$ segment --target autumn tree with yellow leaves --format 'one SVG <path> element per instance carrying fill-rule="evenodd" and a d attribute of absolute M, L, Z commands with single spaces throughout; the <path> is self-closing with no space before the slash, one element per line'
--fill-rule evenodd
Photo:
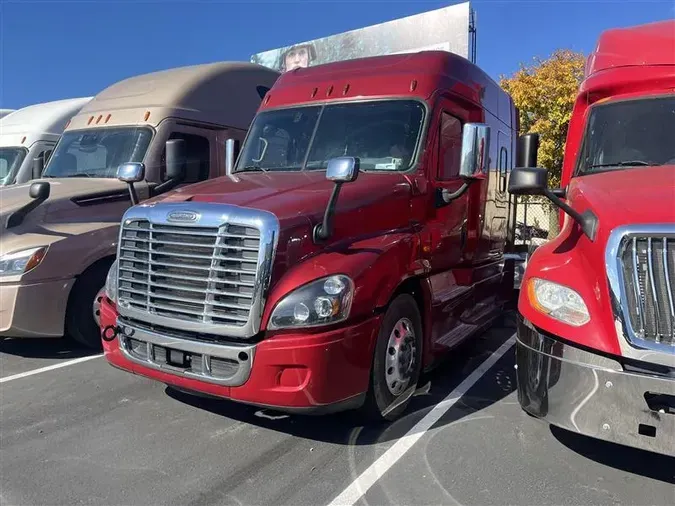
<path fill-rule="evenodd" d="M 577 92 L 583 78 L 586 58 L 584 54 L 562 49 L 556 51 L 547 59 L 534 58 L 534 63 L 528 66 L 524 65 L 511 77 L 501 76 L 500 86 L 511 95 L 520 113 L 521 134 L 536 132 L 540 137 L 538 157 L 538 166 L 549 169 L 549 182 L 552 187 L 559 187 L 561 180 L 561 172 L 567 131 Z M 557 212 L 551 212 L 550 233 L 558 233 Z"/>

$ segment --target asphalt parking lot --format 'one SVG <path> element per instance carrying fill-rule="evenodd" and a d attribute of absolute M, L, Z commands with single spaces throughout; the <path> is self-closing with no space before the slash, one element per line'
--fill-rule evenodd
<path fill-rule="evenodd" d="M 7 340 L 0 343 L 0 503 L 4 505 L 196 505 L 449 504 L 585 504 L 675 504 L 675 459 L 603 443 L 555 429 L 524 414 L 517 405 L 512 344 L 514 324 L 508 317 L 486 333 L 457 350 L 442 367 L 427 376 L 405 417 L 392 424 L 363 428 L 350 413 L 326 417 L 287 416 L 240 405 L 181 394 L 161 384 L 114 369 L 102 358 L 74 348 L 65 340 Z"/>

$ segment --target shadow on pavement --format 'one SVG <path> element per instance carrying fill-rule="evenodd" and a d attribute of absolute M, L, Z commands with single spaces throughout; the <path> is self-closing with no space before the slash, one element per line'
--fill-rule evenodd
<path fill-rule="evenodd" d="M 0 341 L 0 354 L 12 355 L 18 357 L 38 359 L 72 359 L 96 354 L 100 352 L 82 346 L 67 338 L 5 338 Z"/>
<path fill-rule="evenodd" d="M 343 445 L 369 445 L 394 440 L 403 436 L 420 420 L 459 385 L 472 371 L 482 363 L 506 340 L 514 333 L 514 324 L 503 322 L 453 350 L 443 364 L 421 378 L 419 390 L 412 399 L 404 416 L 392 423 L 383 423 L 364 426 L 357 412 L 344 412 L 326 416 L 288 415 L 270 410 L 248 406 L 230 401 L 199 396 L 166 387 L 166 393 L 175 400 L 209 412 L 241 422 L 307 439 Z M 516 383 L 512 348 L 449 410 L 441 417 L 436 426 L 449 424 L 490 406 L 515 391 Z"/>
<path fill-rule="evenodd" d="M 667 483 L 675 483 L 675 458 L 639 449 L 624 446 L 582 435 L 550 425 L 550 432 L 560 443 L 575 452 L 598 463 L 627 472 Z"/>

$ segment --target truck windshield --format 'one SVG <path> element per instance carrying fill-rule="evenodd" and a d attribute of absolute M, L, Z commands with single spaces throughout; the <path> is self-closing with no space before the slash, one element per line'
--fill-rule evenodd
<path fill-rule="evenodd" d="M 123 127 L 121 128 L 98 128 L 67 132 L 63 134 L 45 169 L 43 177 L 52 178 L 86 177 L 105 178 L 116 178 L 118 165 L 128 162 L 142 162 L 153 134 L 152 129 L 145 127 Z"/>
<path fill-rule="evenodd" d="M 341 156 L 351 156 L 360 158 L 360 169 L 366 171 L 404 171 L 409 169 L 414 159 L 423 123 L 425 108 L 420 102 L 411 100 L 389 100 L 385 101 L 334 104 L 319 106 L 309 106 L 261 112 L 254 120 L 249 135 L 237 164 L 236 171 L 259 170 L 284 171 L 325 170 L 329 159 Z"/>
<path fill-rule="evenodd" d="M 675 94 L 661 97 L 634 99 L 594 106 L 590 112 L 583 146 L 577 167 L 577 174 L 581 175 L 610 170 L 617 170 L 635 167 L 675 164 Z"/>
<path fill-rule="evenodd" d="M 2 147 L 0 150 L 0 185 L 3 185 L 11 183 L 15 176 L 16 172 L 21 165 L 28 152 L 27 149 L 19 147 Z"/>

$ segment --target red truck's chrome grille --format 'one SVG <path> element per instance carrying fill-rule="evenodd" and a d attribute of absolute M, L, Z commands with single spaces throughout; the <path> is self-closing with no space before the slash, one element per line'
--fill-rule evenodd
<path fill-rule="evenodd" d="M 226 224 L 216 227 L 179 226 L 168 224 L 156 224 L 146 220 L 129 220 L 124 223 L 120 234 L 118 280 L 118 304 L 124 308 L 144 311 L 156 316 L 185 321 L 232 327 L 244 326 L 249 320 L 254 298 L 260 253 L 260 230 L 254 227 Z"/>
<path fill-rule="evenodd" d="M 632 234 L 625 237 L 618 252 L 625 297 L 623 306 L 624 318 L 635 336 L 641 340 L 675 349 L 675 235 L 660 236 Z"/>

